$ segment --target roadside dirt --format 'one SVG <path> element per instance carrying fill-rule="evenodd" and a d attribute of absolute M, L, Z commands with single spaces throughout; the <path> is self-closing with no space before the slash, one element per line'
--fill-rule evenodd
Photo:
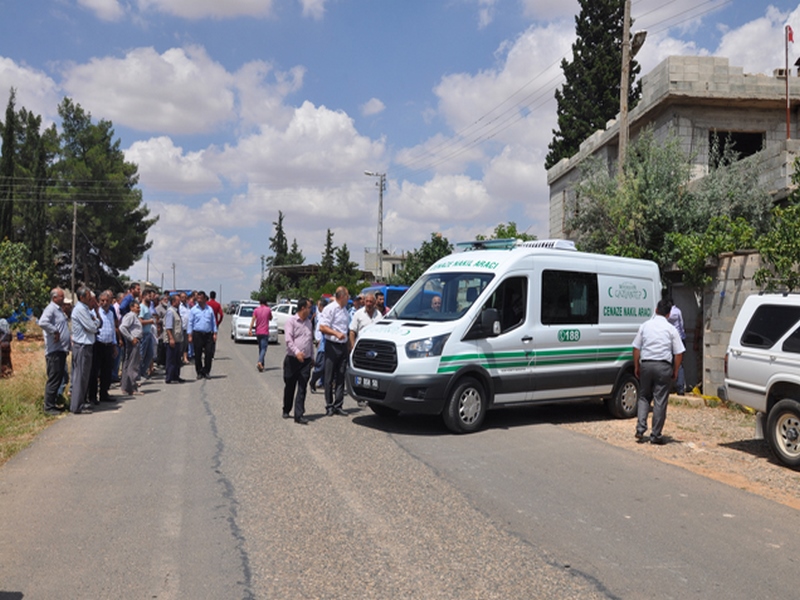
<path fill-rule="evenodd" d="M 636 443 L 634 438 L 635 420 L 598 419 L 564 422 L 559 424 L 565 428 L 598 438 L 608 443 L 681 467 L 698 474 L 778 502 L 800 511 L 800 472 L 785 467 L 773 458 L 764 439 L 755 439 L 755 416 L 724 406 L 709 407 L 700 397 L 688 395 L 684 397 L 671 396 L 664 433 L 669 442 L 663 446 Z"/>

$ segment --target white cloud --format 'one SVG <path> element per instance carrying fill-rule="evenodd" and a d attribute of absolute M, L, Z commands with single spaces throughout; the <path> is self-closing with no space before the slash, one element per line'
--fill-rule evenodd
<path fill-rule="evenodd" d="M 240 127 L 270 123 L 277 126 L 288 123 L 293 113 L 292 109 L 284 104 L 285 99 L 289 94 L 299 91 L 302 87 L 305 71 L 304 67 L 295 67 L 287 72 L 276 71 L 271 63 L 260 61 L 255 61 L 245 65 L 237 71 L 234 77 L 236 89 L 239 93 Z M 274 79 L 274 83 L 268 83 L 267 78 L 271 75 Z"/>
<path fill-rule="evenodd" d="M 325 11 L 325 5 L 328 0 L 299 0 L 302 7 L 302 15 L 316 20 L 320 20 L 323 18 Z"/>
<path fill-rule="evenodd" d="M 364 116 L 372 116 L 380 113 L 385 110 L 385 104 L 377 98 L 371 98 L 370 100 L 360 106 L 361 114 Z"/>
<path fill-rule="evenodd" d="M 17 110 L 23 107 L 37 115 L 41 115 L 46 124 L 55 120 L 57 116 L 56 109 L 61 99 L 61 95 L 57 83 L 44 73 L 16 63 L 11 59 L 0 56 L 0 92 L 2 100 L 2 110 L 4 110 L 8 100 L 7 94 L 12 87 L 16 90 L 16 106 Z"/>
<path fill-rule="evenodd" d="M 580 7 L 577 0 L 521 0 L 524 15 L 533 20 L 544 20 L 569 19 L 572 24 L 571 18 L 579 13 Z"/>
<path fill-rule="evenodd" d="M 793 25 L 796 32 L 800 32 L 800 7 L 791 13 L 782 12 L 770 5 L 764 17 L 751 21 L 739 29 L 727 32 L 723 37 L 715 54 L 729 58 L 731 66 L 743 66 L 746 73 L 757 73 L 772 74 L 773 69 L 783 67 L 785 63 L 784 36 L 784 26 L 788 24 Z M 790 57 L 793 53 L 793 47 L 790 43 Z M 800 35 L 795 38 L 800 43 Z"/>
<path fill-rule="evenodd" d="M 99 19 L 106 21 L 118 21 L 125 15 L 125 11 L 117 0 L 78 0 L 78 4 L 93 12 Z"/>
<path fill-rule="evenodd" d="M 96 58 L 83 65 L 71 65 L 65 69 L 63 87 L 74 98 L 87 109 L 112 121 L 141 131 L 157 131 L 167 133 L 193 133 L 209 131 L 234 117 L 234 94 L 231 88 L 235 79 L 219 64 L 210 59 L 202 47 L 192 46 L 185 49 L 171 49 L 159 55 L 153 48 L 141 48 L 130 51 L 124 58 Z"/>
<path fill-rule="evenodd" d="M 182 148 L 175 146 L 170 138 L 163 136 L 136 142 L 125 152 L 126 160 L 138 164 L 141 184 L 150 190 L 175 192 L 186 194 L 204 193 L 219 190 L 221 186 L 220 178 L 204 164 L 204 151 L 184 153 Z"/>
<path fill-rule="evenodd" d="M 254 17 L 269 17 L 273 11 L 274 0 L 140 0 L 136 0 L 141 11 L 157 11 L 188 19 L 219 18 L 232 18 L 245 16 Z"/>

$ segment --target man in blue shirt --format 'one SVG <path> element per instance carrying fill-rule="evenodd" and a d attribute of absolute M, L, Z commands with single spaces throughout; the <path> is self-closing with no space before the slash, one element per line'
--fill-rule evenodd
<path fill-rule="evenodd" d="M 88 392 L 88 397 L 92 404 L 100 402 L 112 402 L 109 392 L 114 361 L 119 351 L 119 347 L 116 329 L 116 314 L 112 306 L 113 294 L 109 289 L 99 295 L 99 315 L 102 321 L 101 327 L 97 334 L 93 350 L 92 366 Z"/>
<path fill-rule="evenodd" d="M 96 306 L 96 302 L 91 291 L 87 287 L 82 287 L 77 290 L 78 301 L 72 312 L 72 379 L 70 409 L 73 414 L 90 413 L 92 409 L 92 404 L 86 402 L 92 363 L 94 345 L 97 333 L 101 326 L 101 319 L 93 309 L 92 304 Z"/>
<path fill-rule="evenodd" d="M 53 288 L 50 293 L 51 302 L 43 311 L 39 318 L 38 323 L 44 334 L 47 379 L 44 396 L 44 412 L 49 415 L 61 414 L 56 404 L 59 388 L 67 371 L 66 360 L 71 344 L 70 331 L 67 317 L 62 309 L 65 298 L 64 290 L 60 288 Z"/>
<path fill-rule="evenodd" d="M 207 297 L 204 291 L 198 291 L 197 296 L 197 303 L 190 309 L 187 330 L 188 343 L 194 347 L 194 356 L 197 379 L 209 379 L 217 336 L 217 327 L 216 318 L 212 308 L 207 303 Z"/>

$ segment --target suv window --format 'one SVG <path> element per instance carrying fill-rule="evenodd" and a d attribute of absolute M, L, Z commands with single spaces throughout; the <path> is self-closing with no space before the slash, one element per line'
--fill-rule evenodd
<path fill-rule="evenodd" d="M 586 324 L 597 324 L 599 320 L 599 302 L 597 276 L 593 273 L 550 270 L 545 270 L 542 274 L 541 307 L 541 323 L 547 325 Z"/>
<path fill-rule="evenodd" d="M 740 342 L 744 346 L 760 348 L 771 348 L 800 318 L 800 306 L 766 305 L 757 308 L 742 335 Z M 798 342 L 794 341 L 794 347 L 798 348 Z"/>

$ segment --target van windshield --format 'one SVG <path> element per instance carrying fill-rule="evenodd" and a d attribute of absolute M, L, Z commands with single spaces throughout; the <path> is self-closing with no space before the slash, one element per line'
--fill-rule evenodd
<path fill-rule="evenodd" d="M 473 304 L 494 277 L 493 273 L 455 272 L 425 274 L 399 299 L 397 304 L 386 318 L 426 321 L 451 321 L 459 319 Z"/>

